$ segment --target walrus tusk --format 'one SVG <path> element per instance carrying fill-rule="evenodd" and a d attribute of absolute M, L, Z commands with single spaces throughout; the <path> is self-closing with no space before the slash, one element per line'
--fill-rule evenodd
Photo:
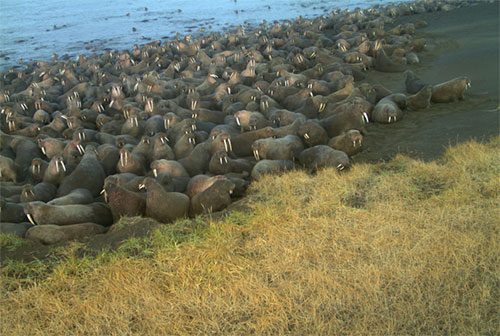
<path fill-rule="evenodd" d="M 340 170 L 342 170 L 346 167 L 343 166 L 343 164 L 339 164 L 339 166 L 338 164 L 336 168 Z"/>
<path fill-rule="evenodd" d="M 85 150 L 81 144 L 78 144 L 77 147 L 78 150 L 81 155 L 83 155 L 85 152 Z"/>
<path fill-rule="evenodd" d="M 142 184 L 138 184 L 140 185 L 138 186 L 140 190 L 145 189 L 145 185 L 141 183 Z"/>
<path fill-rule="evenodd" d="M 324 111 L 326 107 L 326 103 L 320 103 L 319 109 L 318 110 L 320 113 Z"/>
<path fill-rule="evenodd" d="M 242 126 L 241 125 L 240 121 L 238 117 L 235 118 L 235 119 L 238 126 Z"/>
<path fill-rule="evenodd" d="M 41 150 L 44 155 L 48 155 L 46 154 L 46 150 L 42 145 Z"/>
<path fill-rule="evenodd" d="M 232 144 L 230 139 L 228 137 L 227 142 L 229 146 L 229 150 L 232 151 Z"/>
<path fill-rule="evenodd" d="M 309 138 L 311 137 L 307 134 L 309 133 L 304 133 L 304 138 L 307 140 L 311 139 Z"/>
<path fill-rule="evenodd" d="M 66 168 L 64 162 L 63 161 L 59 162 L 61 163 L 62 168 L 64 172 L 66 172 Z"/>
<path fill-rule="evenodd" d="M 32 218 L 31 214 L 27 214 L 27 217 L 30 223 L 34 225 L 37 225 L 33 218 Z"/>
<path fill-rule="evenodd" d="M 222 164 L 223 160 L 221 156 L 219 159 L 220 163 L 221 166 L 223 163 Z"/>
<path fill-rule="evenodd" d="M 158 176 L 158 171 L 155 167 L 155 169 L 153 169 L 153 174 L 155 178 Z"/>
<path fill-rule="evenodd" d="M 226 153 L 227 151 L 228 153 L 228 148 L 227 139 L 224 139 L 223 141 Z"/>
<path fill-rule="evenodd" d="M 367 114 L 365 111 L 363 114 L 363 117 L 366 123 L 369 123 L 369 119 Z"/>
<path fill-rule="evenodd" d="M 254 152 L 254 156 L 257 161 L 261 160 L 260 159 L 259 153 L 257 149 L 255 149 Z"/>

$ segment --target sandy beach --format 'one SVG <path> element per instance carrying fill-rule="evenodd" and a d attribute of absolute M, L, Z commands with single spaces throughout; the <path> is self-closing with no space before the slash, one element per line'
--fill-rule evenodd
<path fill-rule="evenodd" d="M 467 91 L 465 100 L 447 104 L 432 104 L 431 108 L 419 111 L 407 111 L 403 121 L 388 125 L 376 124 L 369 125 L 365 151 L 357 155 L 353 160 L 359 162 L 374 162 L 391 158 L 398 152 L 429 160 L 438 158 L 447 146 L 474 138 L 480 140 L 499 134 L 499 42 L 499 2 L 488 4 L 478 4 L 446 12 L 425 13 L 397 18 L 395 24 L 425 20 L 429 25 L 425 28 L 418 29 L 414 37 L 427 39 L 427 47 L 419 54 L 420 64 L 409 66 L 421 79 L 430 84 L 437 84 L 461 76 L 468 76 L 472 82 L 472 87 Z M 405 92 L 404 73 L 383 73 L 375 71 L 368 71 L 366 81 L 370 83 L 380 83 L 394 92 Z"/>

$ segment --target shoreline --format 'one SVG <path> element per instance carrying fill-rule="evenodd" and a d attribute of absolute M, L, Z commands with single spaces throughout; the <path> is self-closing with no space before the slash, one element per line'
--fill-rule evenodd
<path fill-rule="evenodd" d="M 212 33 L 226 33 L 240 25 L 248 30 L 259 29 L 261 21 L 274 22 L 294 21 L 299 15 L 310 20 L 338 9 L 369 8 L 384 0 L 372 0 L 369 4 L 360 0 L 346 3 L 340 2 L 329 3 L 325 0 L 299 0 L 291 3 L 283 0 L 269 4 L 262 0 L 254 1 L 244 0 L 236 1 L 230 0 L 210 5 L 203 2 L 194 6 L 189 1 L 181 2 L 171 8 L 166 8 L 150 0 L 143 1 L 135 6 L 124 3 L 118 6 L 99 3 L 100 11 L 94 13 L 82 10 L 92 5 L 97 0 L 90 0 L 64 12 L 65 19 L 60 17 L 61 12 L 50 3 L 44 4 L 35 18 L 36 6 L 27 4 L 16 4 L 16 12 L 25 12 L 21 27 L 31 26 L 36 28 L 18 32 L 15 23 L 16 18 L 9 17 L 12 5 L 0 4 L 0 21 L 3 21 L 4 27 L 0 27 L 3 37 L 0 41 L 0 71 L 6 72 L 11 67 L 23 69 L 19 61 L 22 57 L 25 62 L 40 61 L 50 61 L 53 53 L 59 54 L 61 60 L 65 54 L 71 59 L 83 55 L 89 56 L 94 52 L 101 54 L 108 51 L 130 51 L 136 43 L 141 47 L 157 39 L 163 43 L 171 41 L 176 37 L 183 38 L 187 35 L 192 35 L 196 38 Z M 12 24 L 6 24 L 7 19 L 14 20 Z M 45 20 L 38 20 L 39 15 L 45 16 Z M 112 28 L 120 26 L 118 30 Z M 29 57 L 23 55 L 35 55 Z"/>
<path fill-rule="evenodd" d="M 472 83 L 471 89 L 467 90 L 465 100 L 447 104 L 433 104 L 426 110 L 408 112 L 402 121 L 391 125 L 371 124 L 368 129 L 370 134 L 365 137 L 370 146 L 368 150 L 357 155 L 352 161 L 359 162 L 370 162 L 385 161 L 400 153 L 427 160 L 438 159 L 447 147 L 471 139 L 486 140 L 500 133 L 499 108 L 499 42 L 498 38 L 499 24 L 498 12 L 500 3 L 496 2 L 491 4 L 475 4 L 443 13 L 439 12 L 418 14 L 396 18 L 395 24 L 424 20 L 429 23 L 428 27 L 416 30 L 415 38 L 427 38 L 428 45 L 419 55 L 421 63 L 408 67 L 427 83 L 436 84 L 461 76 L 468 76 Z M 366 82 L 378 81 L 394 92 L 405 92 L 404 77 L 402 73 L 382 73 L 373 71 L 368 74 Z"/>

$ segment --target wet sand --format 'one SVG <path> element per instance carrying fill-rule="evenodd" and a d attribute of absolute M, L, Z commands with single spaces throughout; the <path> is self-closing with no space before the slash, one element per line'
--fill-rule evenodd
<path fill-rule="evenodd" d="M 353 162 L 375 162 L 389 159 L 399 152 L 426 160 L 438 159 L 448 146 L 474 138 L 478 140 L 487 139 L 500 133 L 499 106 L 499 2 L 489 4 L 479 4 L 446 12 L 435 12 L 397 18 L 395 24 L 424 20 L 428 23 L 428 27 L 416 30 L 415 38 L 427 38 L 427 47 L 419 54 L 420 64 L 407 66 L 428 84 L 437 84 L 461 76 L 468 76 L 472 83 L 472 88 L 466 91 L 465 100 L 447 104 L 432 104 L 431 108 L 419 111 L 407 111 L 402 121 L 392 124 L 368 124 L 368 134 L 365 138 L 365 151 L 354 157 Z M 372 70 L 367 73 L 366 81 L 370 83 L 380 83 L 394 92 L 405 92 L 404 73 L 383 73 Z"/>

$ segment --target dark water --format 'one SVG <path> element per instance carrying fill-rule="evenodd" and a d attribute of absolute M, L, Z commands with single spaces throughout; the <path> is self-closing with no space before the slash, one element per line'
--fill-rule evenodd
<path fill-rule="evenodd" d="M 106 1 L 90 0 L 78 1 L 56 0 L 39 1 L 31 0 L 0 0 L 0 71 L 19 64 L 19 60 L 37 60 L 50 59 L 53 54 L 75 56 L 95 51 L 100 52 L 106 49 L 121 50 L 129 49 L 135 44 L 144 44 L 151 40 L 168 40 L 176 35 L 201 34 L 199 30 L 210 31 L 222 31 L 232 26 L 243 25 L 255 26 L 264 20 L 269 21 L 290 19 L 300 16 L 309 18 L 325 14 L 337 9 L 365 8 L 390 2 L 386 0 L 296 0 L 220 0 L 174 1 L 170 0 L 160 1 L 147 0 L 143 1 Z"/>

